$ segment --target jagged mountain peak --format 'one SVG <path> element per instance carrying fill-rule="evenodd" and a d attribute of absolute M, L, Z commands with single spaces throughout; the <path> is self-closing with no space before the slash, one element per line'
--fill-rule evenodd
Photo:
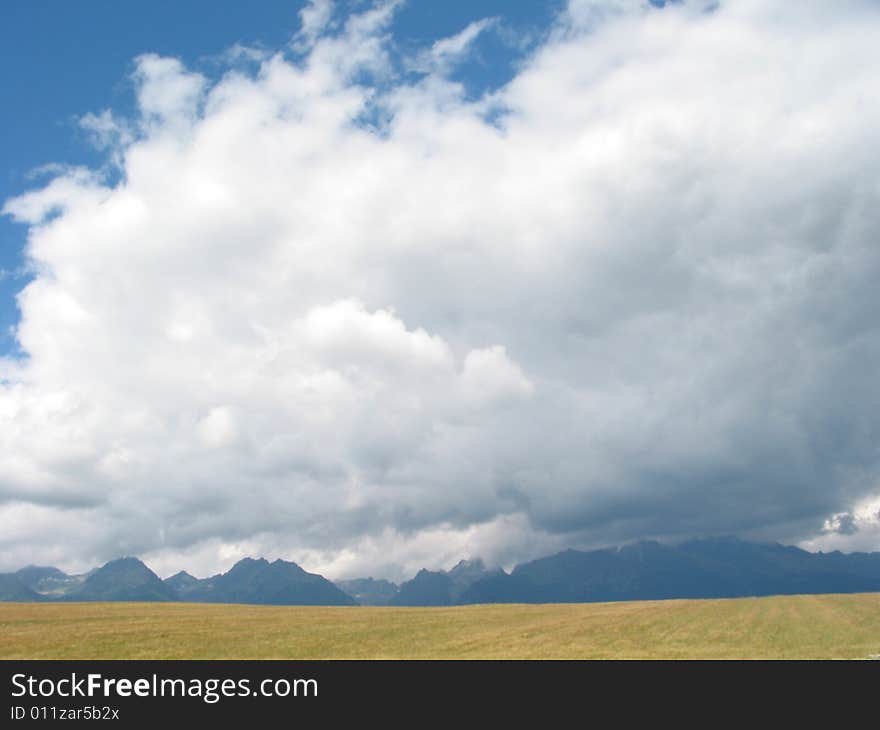
<path fill-rule="evenodd" d="M 125 601 L 183 601 L 288 605 L 351 605 L 357 601 L 372 605 L 449 605 L 462 603 L 611 601 L 645 599 L 729 597 L 794 593 L 838 593 L 880 591 L 880 553 L 811 553 L 794 546 L 746 541 L 734 536 L 691 539 L 674 545 L 650 540 L 589 551 L 571 549 L 517 565 L 510 575 L 499 569 L 488 571 L 480 558 L 461 560 L 448 571 L 423 569 L 402 585 L 370 578 L 341 581 L 337 585 L 284 559 L 242 558 L 226 572 L 201 580 L 182 570 L 163 581 L 136 556 L 113 559 L 89 573 L 72 577 L 53 567 L 29 566 L 11 574 L 0 575 L 0 600 Z"/>

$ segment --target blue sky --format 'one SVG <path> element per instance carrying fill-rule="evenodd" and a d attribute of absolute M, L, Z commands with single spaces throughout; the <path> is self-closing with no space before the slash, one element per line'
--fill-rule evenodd
<path fill-rule="evenodd" d="M 4 89 L 6 110 L 0 122 L 0 157 L 3 161 L 0 201 L 19 194 L 36 184 L 33 172 L 46 164 L 99 165 L 102 160 L 76 122 L 82 115 L 110 107 L 124 114 L 133 110 L 133 90 L 130 78 L 135 56 L 149 52 L 176 57 L 209 75 L 223 68 L 211 59 L 236 44 L 281 49 L 296 30 L 301 3 L 294 0 L 262 0 L 253 4 L 234 0 L 156 0 L 148 2 L 118 2 L 114 0 L 6 0 L 0 8 L 0 88 Z M 451 0 L 447 2 L 413 1 L 404 6 L 397 15 L 392 29 L 401 48 L 419 46 L 456 33 L 473 20 L 486 17 L 500 17 L 508 27 L 539 36 L 562 5 L 561 0 Z M 15 352 L 15 342 L 9 330 L 19 319 L 14 297 L 28 279 L 22 256 L 26 230 L 5 216 L 0 218 L 0 287 L 0 355 Z M 482 45 L 480 60 L 465 67 L 466 80 L 478 89 L 505 82 L 511 75 L 510 62 L 520 53 L 495 35 Z"/>

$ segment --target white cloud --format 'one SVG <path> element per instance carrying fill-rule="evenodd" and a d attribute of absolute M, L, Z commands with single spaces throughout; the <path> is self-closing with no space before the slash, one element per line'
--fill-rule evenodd
<path fill-rule="evenodd" d="M 325 32 L 330 24 L 334 11 L 334 0 L 309 0 L 299 13 L 300 21 L 300 29 L 294 40 L 294 45 L 297 50 L 306 51 L 314 45 L 316 39 Z"/>
<path fill-rule="evenodd" d="M 229 447 L 236 439 L 238 432 L 236 420 L 231 410 L 224 406 L 217 406 L 210 409 L 206 416 L 199 421 L 197 428 L 202 441 L 208 448 L 218 448 Z"/>
<path fill-rule="evenodd" d="M 173 133 L 178 133 L 180 123 L 194 121 L 201 94 L 207 80 L 200 74 L 188 72 L 178 59 L 163 57 L 150 53 L 139 56 L 136 61 L 135 81 L 138 87 L 138 106 L 145 120 L 156 123 L 160 128 Z"/>
<path fill-rule="evenodd" d="M 0 569 L 27 562 L 92 561 L 139 552 L 162 565 L 213 573 L 244 552 L 294 558 L 341 576 L 452 562 L 463 552 L 506 563 L 561 546 L 724 532 L 810 540 L 828 519 L 875 495 L 880 422 L 872 395 L 880 340 L 876 332 L 878 122 L 875 4 L 758 2 L 740 0 L 708 12 L 701 1 L 652 10 L 643 3 L 575 3 L 507 87 L 471 104 L 457 87 L 434 77 L 381 91 L 351 80 L 362 70 L 391 82 L 395 71 L 386 45 L 394 2 L 347 19 L 327 32 L 326 5 L 315 2 L 310 50 L 300 64 L 271 55 L 253 75 L 235 70 L 213 84 L 175 60 L 146 54 L 137 60 L 138 119 L 127 123 L 107 111 L 90 123 L 95 132 L 128 123 L 107 153 L 119 159 L 123 179 L 112 186 L 90 170 L 65 171 L 44 187 L 5 203 L 4 212 L 30 225 L 28 255 L 36 277 L 21 293 L 18 339 L 28 359 L 4 365 L 0 396 Z M 378 108 L 390 119 L 376 134 L 360 122 Z"/>
<path fill-rule="evenodd" d="M 852 510 L 833 514 L 825 520 L 822 526 L 822 534 L 800 542 L 803 548 L 814 551 L 820 550 L 825 552 L 840 550 L 845 552 L 860 551 L 872 552 L 877 550 L 880 543 L 880 497 L 873 495 L 861 500 L 854 505 Z"/>
<path fill-rule="evenodd" d="M 472 50 L 473 44 L 482 33 L 496 24 L 497 18 L 485 18 L 471 23 L 463 30 L 452 36 L 438 40 L 431 47 L 420 54 L 412 63 L 414 70 L 430 73 L 446 73 L 454 66 L 464 61 Z"/>
<path fill-rule="evenodd" d="M 85 205 L 98 203 L 103 200 L 108 191 L 101 188 L 99 176 L 84 168 L 65 168 L 60 175 L 56 176 L 46 187 L 6 202 L 3 209 L 3 214 L 11 216 L 19 222 L 37 226 L 53 215 L 64 212 L 78 204 Z"/>
<path fill-rule="evenodd" d="M 99 114 L 87 113 L 80 118 L 79 126 L 90 134 L 93 142 L 98 149 L 105 149 L 113 147 L 123 148 L 133 141 L 134 135 L 126 123 L 115 118 L 111 110 L 105 109 Z"/>
<path fill-rule="evenodd" d="M 509 360 L 504 346 L 496 346 L 471 351 L 465 358 L 462 376 L 462 390 L 468 400 L 483 403 L 500 401 L 505 399 L 531 395 L 534 391 L 534 386 L 524 374 L 517 364 Z"/>

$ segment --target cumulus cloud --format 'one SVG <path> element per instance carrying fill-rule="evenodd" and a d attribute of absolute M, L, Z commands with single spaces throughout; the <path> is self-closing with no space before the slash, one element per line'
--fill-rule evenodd
<path fill-rule="evenodd" d="M 802 542 L 801 546 L 807 549 L 827 551 L 840 550 L 847 552 L 856 551 L 876 551 L 880 541 L 880 497 L 869 497 L 856 503 L 851 511 L 833 514 L 823 522 L 821 533 Z"/>
<path fill-rule="evenodd" d="M 175 59 L 146 54 L 136 60 L 137 119 L 121 120 L 112 111 L 87 118 L 123 174 L 111 185 L 97 170 L 65 170 L 43 187 L 6 202 L 3 212 L 30 226 L 27 254 L 35 277 L 19 295 L 21 361 L 4 361 L 0 395 L 0 569 L 38 561 L 79 568 L 122 553 L 153 557 L 158 567 L 212 573 L 244 554 L 292 558 L 331 575 L 390 575 L 478 556 L 503 565 L 565 546 L 592 546 L 643 537 L 675 538 L 724 532 L 786 540 L 880 548 L 880 534 L 860 510 L 880 493 L 876 384 L 880 206 L 876 40 L 880 10 L 869 0 L 799 3 L 736 0 L 667 4 L 573 0 L 507 85 L 475 100 L 431 71 L 416 78 L 398 72 L 387 44 L 396 3 L 383 3 L 335 21 L 329 3 L 314 2 L 303 12 L 297 59 L 274 53 L 253 74 L 236 67 L 214 82 Z M 484 24 L 425 51 L 459 58 Z M 840 530 L 842 513 L 852 516 L 856 531 Z"/>
<path fill-rule="evenodd" d="M 423 73 L 443 74 L 466 59 L 476 40 L 482 33 L 496 24 L 497 18 L 485 18 L 471 23 L 464 29 L 453 36 L 436 41 L 431 47 L 420 54 L 411 62 L 412 68 Z"/>
<path fill-rule="evenodd" d="M 309 0 L 299 13 L 300 21 L 300 29 L 294 38 L 294 47 L 302 51 L 307 51 L 314 43 L 316 39 L 328 29 L 334 12 L 333 0 Z"/>
<path fill-rule="evenodd" d="M 113 114 L 108 108 L 98 114 L 86 113 L 79 121 L 80 127 L 88 133 L 93 144 L 100 149 L 113 148 L 124 148 L 134 139 L 131 131 L 127 129 L 125 123 L 115 118 Z"/>

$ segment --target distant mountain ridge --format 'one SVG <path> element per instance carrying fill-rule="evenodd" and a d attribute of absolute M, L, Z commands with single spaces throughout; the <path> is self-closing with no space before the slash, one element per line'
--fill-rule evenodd
<path fill-rule="evenodd" d="M 690 540 L 675 546 L 646 541 L 615 548 L 587 551 L 569 550 L 518 565 L 510 572 L 488 569 L 480 559 L 464 560 L 448 571 L 424 569 L 399 586 L 387 580 L 368 578 L 332 582 L 289 561 L 243 558 L 225 573 L 199 579 L 183 571 L 162 580 L 136 557 L 116 559 L 86 574 L 72 577 L 53 567 L 29 566 L 11 574 L 0 574 L 0 601 L 36 602 L 55 601 L 173 601 L 275 605 L 352 605 L 443 606 L 482 603 L 545 603 L 643 600 L 678 598 L 717 598 L 789 594 L 880 592 L 880 553 L 811 553 L 792 546 L 749 542 L 729 537 Z"/>
<path fill-rule="evenodd" d="M 475 581 L 461 596 L 460 603 L 544 603 L 643 600 L 682 598 L 717 598 L 790 594 L 880 592 L 880 553 L 829 554 L 811 553 L 795 547 L 747 542 L 734 538 L 712 538 L 689 541 L 675 547 L 653 542 L 642 542 L 617 548 L 585 552 L 570 550 L 516 566 L 510 574 L 497 574 Z"/>
<path fill-rule="evenodd" d="M 270 563 L 264 559 L 245 558 L 234 565 L 228 572 L 200 580 L 182 571 L 163 581 L 138 558 L 124 557 L 110 562 L 83 576 L 68 576 L 56 568 L 36 566 L 30 566 L 12 574 L 0 574 L 0 601 L 34 602 L 39 601 L 73 602 L 78 601 L 175 601 L 272 605 L 356 605 L 353 598 L 320 575 L 309 573 L 294 563 L 278 560 Z"/>
<path fill-rule="evenodd" d="M 82 584 L 74 588 L 63 596 L 63 600 L 78 601 L 171 601 L 178 599 L 175 592 L 164 583 L 157 575 L 138 559 L 133 557 L 124 557 L 107 563 L 87 577 Z"/>
<path fill-rule="evenodd" d="M 46 599 L 31 588 L 17 574 L 0 574 L 0 601 L 27 602 L 41 601 Z"/>
<path fill-rule="evenodd" d="M 352 597 L 321 576 L 307 572 L 295 563 L 279 560 L 270 563 L 264 559 L 243 558 L 226 573 L 199 580 L 180 573 L 167 580 L 172 582 L 169 588 L 175 588 L 180 600 L 195 602 L 258 604 L 265 605 L 357 605 Z"/>
<path fill-rule="evenodd" d="M 377 606 L 388 605 L 391 600 L 399 592 L 399 586 L 387 580 L 369 577 L 356 579 L 337 581 L 335 585 L 354 598 L 359 605 L 370 605 Z"/>
<path fill-rule="evenodd" d="M 404 606 L 431 606 L 454 605 L 460 603 L 463 596 L 472 585 L 503 571 L 487 571 L 481 559 L 461 561 L 449 571 L 430 571 L 423 569 L 411 580 L 402 584 L 397 594 L 389 601 L 389 605 Z"/>

